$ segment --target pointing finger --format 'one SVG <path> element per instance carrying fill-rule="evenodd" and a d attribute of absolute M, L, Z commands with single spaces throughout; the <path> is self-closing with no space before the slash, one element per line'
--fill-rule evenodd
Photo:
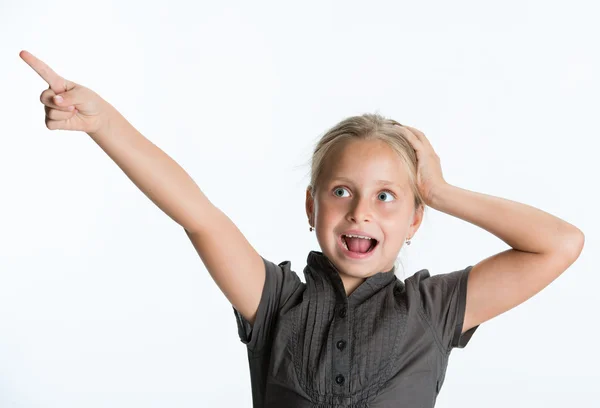
<path fill-rule="evenodd" d="M 46 64 L 42 61 L 27 51 L 23 50 L 19 55 L 24 61 L 46 81 L 52 90 L 57 93 L 64 92 L 68 90 L 68 81 L 60 76 L 55 72 Z"/>

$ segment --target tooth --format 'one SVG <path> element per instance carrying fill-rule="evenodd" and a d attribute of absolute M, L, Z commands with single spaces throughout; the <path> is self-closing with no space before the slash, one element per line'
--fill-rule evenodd
<path fill-rule="evenodd" d="M 352 237 L 366 239 L 370 239 L 372 238 L 364 236 L 356 235 L 346 234 L 347 237 Z"/>

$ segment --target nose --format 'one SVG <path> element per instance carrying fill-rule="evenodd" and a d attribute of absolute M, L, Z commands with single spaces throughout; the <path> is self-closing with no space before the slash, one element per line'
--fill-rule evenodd
<path fill-rule="evenodd" d="M 353 201 L 350 207 L 346 218 L 349 222 L 356 223 L 369 222 L 372 218 L 370 204 L 368 199 L 363 197 L 357 196 Z"/>

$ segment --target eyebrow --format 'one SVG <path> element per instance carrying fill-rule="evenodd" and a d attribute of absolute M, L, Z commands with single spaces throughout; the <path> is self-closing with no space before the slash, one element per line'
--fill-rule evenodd
<path fill-rule="evenodd" d="M 395 186 L 401 189 L 402 188 L 400 184 L 387 180 L 375 180 L 376 184 L 386 186 L 390 185 L 391 186 Z M 352 180 L 342 176 L 337 176 L 339 177 L 334 177 L 333 176 L 332 181 L 340 180 L 338 181 L 344 181 L 348 183 L 353 183 Z"/>

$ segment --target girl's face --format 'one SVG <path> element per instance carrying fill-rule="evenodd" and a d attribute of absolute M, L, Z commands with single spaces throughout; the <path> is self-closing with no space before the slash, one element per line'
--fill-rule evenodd
<path fill-rule="evenodd" d="M 378 272 L 391 270 L 405 239 L 414 235 L 422 219 L 422 210 L 414 213 L 414 197 L 409 186 L 409 180 L 402 161 L 396 152 L 382 140 L 353 140 L 347 141 L 330 153 L 324 166 L 314 200 L 307 189 L 306 206 L 309 223 L 315 228 L 318 241 L 322 251 L 337 268 L 349 295 L 365 278 Z M 365 235 L 376 239 L 376 245 L 368 253 L 359 253 L 365 249 L 356 247 L 346 239 L 345 234 Z M 365 240 L 363 246 L 370 242 Z M 351 251 L 352 247 L 359 252 Z"/>

